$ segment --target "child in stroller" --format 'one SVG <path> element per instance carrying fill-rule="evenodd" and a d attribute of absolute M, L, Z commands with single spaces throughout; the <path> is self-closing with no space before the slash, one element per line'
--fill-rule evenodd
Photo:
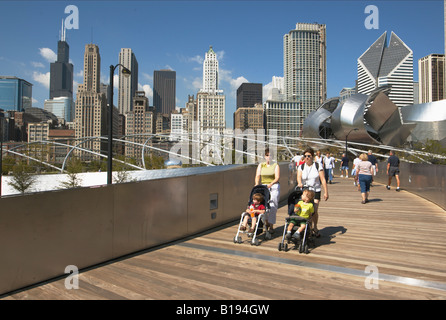
<path fill-rule="evenodd" d="M 265 185 L 257 185 L 252 189 L 249 200 L 247 208 L 242 214 L 236 236 L 234 238 L 234 243 L 242 243 L 241 234 L 247 232 L 249 237 L 252 235 L 251 245 L 259 245 L 257 235 L 263 232 L 263 219 L 265 214 L 270 208 L 270 193 L 268 189 Z M 270 239 L 271 235 L 266 232 L 265 239 Z M 249 222 L 251 226 L 247 231 Z"/>
<path fill-rule="evenodd" d="M 249 215 L 245 215 L 242 225 L 240 228 L 244 232 L 247 228 L 247 226 L 249 218 L 251 218 L 251 227 L 248 232 L 252 234 L 255 230 L 253 226 L 256 226 L 257 222 L 257 218 L 260 214 L 264 214 L 265 212 L 265 207 L 262 203 L 264 202 L 264 198 L 262 194 L 260 193 L 255 193 L 252 198 L 252 204 L 246 209 L 246 213 L 249 213 Z"/>
<path fill-rule="evenodd" d="M 314 207 L 312 202 L 314 198 L 314 191 L 306 189 L 299 189 L 290 194 L 288 201 L 288 211 L 289 217 L 286 218 L 282 240 L 278 247 L 279 251 L 288 251 L 288 244 L 292 241 L 298 248 L 300 254 L 301 252 L 309 253 L 309 242 L 313 242 L 310 225 L 312 215 L 314 212 Z M 286 239 L 287 243 L 283 243 Z"/>

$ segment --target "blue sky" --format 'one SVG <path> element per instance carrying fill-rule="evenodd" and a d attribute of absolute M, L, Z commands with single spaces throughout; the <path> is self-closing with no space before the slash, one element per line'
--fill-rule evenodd
<path fill-rule="evenodd" d="M 297 22 L 315 22 L 327 25 L 327 82 L 328 98 L 337 96 L 343 87 L 353 87 L 357 76 L 357 58 L 384 32 L 394 32 L 414 51 L 414 80 L 418 79 L 418 59 L 431 53 L 444 53 L 444 20 L 443 1 L 363 1 L 359 0 L 341 1 L 215 1 L 208 0 L 193 1 L 34 1 L 0 1 L 0 75 L 16 76 L 33 83 L 33 106 L 43 108 L 44 100 L 49 98 L 49 76 L 50 64 L 55 58 L 62 20 L 70 15 L 64 11 L 67 5 L 75 5 L 79 11 L 79 28 L 67 30 L 67 41 L 70 46 L 70 59 L 74 66 L 74 84 L 82 83 L 83 56 L 85 44 L 93 42 L 99 46 L 101 57 L 101 78 L 104 83 L 109 83 L 109 66 L 117 64 L 120 48 L 132 48 L 139 63 L 139 88 L 145 90 L 152 105 L 153 70 L 174 69 L 177 75 L 177 106 L 184 108 L 188 95 L 195 95 L 202 85 L 202 63 L 205 54 L 211 45 L 218 54 L 220 70 L 220 86 L 226 96 L 226 113 L 227 127 L 232 127 L 232 115 L 236 108 L 235 100 L 237 87 L 244 82 L 262 83 L 267 90 L 273 76 L 283 76 L 283 35 L 294 29 Z M 364 12 L 367 5 L 375 5 L 378 9 L 378 29 L 367 29 L 363 23 L 370 14 Z"/>

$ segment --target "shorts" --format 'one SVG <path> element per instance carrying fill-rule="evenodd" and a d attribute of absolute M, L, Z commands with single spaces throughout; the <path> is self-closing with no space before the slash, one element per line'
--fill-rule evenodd
<path fill-rule="evenodd" d="M 370 191 L 370 185 L 372 181 L 372 175 L 369 175 L 359 174 L 358 177 L 361 193 L 365 193 Z"/>
<path fill-rule="evenodd" d="M 341 170 L 347 170 L 348 172 L 349 168 L 348 166 L 343 166 L 342 165 Z"/>
<path fill-rule="evenodd" d="M 290 219 L 290 223 L 293 223 L 295 225 L 305 225 L 306 223 L 306 221 L 305 220 L 295 219 Z"/>
<path fill-rule="evenodd" d="M 399 175 L 399 168 L 397 167 L 390 167 L 389 170 L 389 177 L 392 177 L 396 175 Z"/>
<path fill-rule="evenodd" d="M 315 194 L 314 199 L 319 200 L 321 199 L 321 191 L 317 192 L 315 192 Z"/>

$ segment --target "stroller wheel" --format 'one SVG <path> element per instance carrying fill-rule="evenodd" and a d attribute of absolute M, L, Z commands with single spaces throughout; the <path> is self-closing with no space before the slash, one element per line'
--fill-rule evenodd
<path fill-rule="evenodd" d="M 284 251 L 287 252 L 288 250 L 288 245 L 286 242 L 284 245 Z"/>
<path fill-rule="evenodd" d="M 234 238 L 234 243 L 242 243 L 242 239 L 239 235 L 238 238 L 236 235 Z"/>
<path fill-rule="evenodd" d="M 279 243 L 278 246 L 278 251 L 282 251 L 284 247 L 284 244 L 283 243 Z"/>
<path fill-rule="evenodd" d="M 305 244 L 304 249 L 305 254 L 308 254 L 309 252 L 309 248 L 308 244 Z"/>
<path fill-rule="evenodd" d="M 259 241 L 256 237 L 252 242 L 251 240 L 251 245 L 259 246 L 257 245 L 259 245 Z"/>

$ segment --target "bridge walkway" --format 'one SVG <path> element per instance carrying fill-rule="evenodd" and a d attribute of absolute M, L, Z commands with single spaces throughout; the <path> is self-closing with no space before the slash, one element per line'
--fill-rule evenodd
<path fill-rule="evenodd" d="M 12 294 L 2 299 L 216 299 L 220 300 L 237 299 L 446 299 L 446 211 L 430 202 L 406 191 L 386 190 L 385 186 L 376 183 L 372 188 L 369 203 L 362 205 L 360 194 L 353 185 L 353 180 L 337 177 L 329 187 L 330 199 L 321 203 L 319 226 L 321 237 L 316 240 L 316 245 L 309 254 L 299 254 L 296 250 L 278 251 L 278 244 L 281 240 L 286 212 L 285 202 L 279 209 L 275 233 L 272 240 L 262 241 L 259 246 L 251 246 L 246 235 L 242 244 L 233 244 L 233 238 L 236 233 L 238 221 L 174 243 L 154 248 L 82 271 L 79 275 L 79 288 L 70 290 L 65 289 L 65 278 L 56 279 Z"/>

